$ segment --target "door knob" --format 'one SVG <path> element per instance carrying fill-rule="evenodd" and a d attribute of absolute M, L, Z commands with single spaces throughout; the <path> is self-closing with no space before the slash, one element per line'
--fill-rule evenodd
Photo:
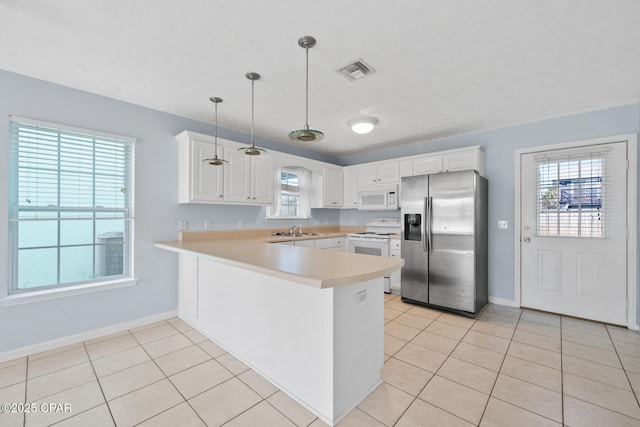
<path fill-rule="evenodd" d="M 523 239 L 522 237 L 522 241 L 525 243 L 528 243 L 532 240 L 528 237 L 524 237 Z"/>

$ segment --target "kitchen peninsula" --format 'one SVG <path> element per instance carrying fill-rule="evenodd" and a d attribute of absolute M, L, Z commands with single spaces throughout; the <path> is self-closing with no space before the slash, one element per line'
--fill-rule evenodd
<path fill-rule="evenodd" d="M 381 383 L 380 370 L 383 365 L 383 277 L 402 267 L 404 260 L 275 243 L 289 241 L 343 236 L 347 233 L 336 228 L 321 234 L 294 238 L 270 235 L 271 230 L 215 231 L 181 233 L 180 241 L 157 243 L 156 247 L 179 253 L 179 313 L 181 318 L 266 378 L 330 425 L 334 425 Z"/>

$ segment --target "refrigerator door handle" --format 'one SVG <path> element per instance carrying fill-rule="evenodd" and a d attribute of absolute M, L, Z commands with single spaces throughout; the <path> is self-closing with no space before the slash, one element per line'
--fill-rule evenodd
<path fill-rule="evenodd" d="M 425 252 L 430 253 L 432 249 L 432 230 L 431 232 L 432 225 L 432 197 L 425 197 L 426 210 L 425 219 L 424 221 L 425 225 Z"/>

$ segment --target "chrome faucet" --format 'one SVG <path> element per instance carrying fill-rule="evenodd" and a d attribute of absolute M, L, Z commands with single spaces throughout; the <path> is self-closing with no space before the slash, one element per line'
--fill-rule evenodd
<path fill-rule="evenodd" d="M 293 236 L 295 234 L 295 230 L 298 229 L 300 234 L 302 233 L 302 224 L 298 224 L 300 225 L 295 225 L 290 228 L 289 230 L 289 234 Z"/>

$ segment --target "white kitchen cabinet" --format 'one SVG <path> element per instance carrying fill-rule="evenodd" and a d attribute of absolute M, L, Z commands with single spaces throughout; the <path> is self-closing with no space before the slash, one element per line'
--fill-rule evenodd
<path fill-rule="evenodd" d="M 468 170 L 477 170 L 482 176 L 484 173 L 484 161 L 483 153 L 478 146 L 468 148 L 451 150 L 405 158 L 399 161 L 400 167 L 400 176 L 403 177 L 445 172 Z"/>
<path fill-rule="evenodd" d="M 368 186 L 373 185 L 398 183 L 400 178 L 399 166 L 399 162 L 395 161 L 390 162 L 386 162 L 367 165 L 368 164 L 362 165 L 358 167 L 358 186 Z"/>
<path fill-rule="evenodd" d="M 426 174 L 437 173 L 443 171 L 443 156 L 439 155 L 435 155 L 433 156 L 427 156 L 423 158 L 417 159 L 413 161 L 413 176 Z"/>
<path fill-rule="evenodd" d="M 401 270 L 397 270 L 390 274 L 390 287 L 393 293 L 400 293 L 401 283 Z M 401 258 L 401 242 L 399 238 L 390 238 L 390 256 L 393 258 Z"/>
<path fill-rule="evenodd" d="M 338 208 L 343 206 L 343 194 L 344 190 L 343 185 L 343 173 L 341 169 L 328 168 L 324 168 L 323 183 L 323 207 Z"/>
<path fill-rule="evenodd" d="M 446 172 L 466 170 L 477 170 L 482 174 L 484 169 L 482 152 L 479 150 L 467 150 L 457 152 L 447 153 L 442 156 L 442 170 Z"/>
<path fill-rule="evenodd" d="M 294 246 L 309 247 L 313 248 L 316 247 L 315 242 L 315 240 L 311 239 L 307 240 L 297 240 L 293 242 L 294 244 Z"/>
<path fill-rule="evenodd" d="M 320 238 L 314 240 L 316 248 L 322 249 L 326 249 L 338 251 L 345 251 L 345 238 L 341 236 L 340 237 L 326 238 Z"/>
<path fill-rule="evenodd" d="M 403 160 L 399 162 L 399 170 L 400 178 L 405 177 L 414 176 L 413 169 L 413 160 L 409 159 L 410 160 Z"/>
<path fill-rule="evenodd" d="M 400 177 L 406 177 L 427 174 L 442 172 L 443 156 L 439 155 L 427 156 L 400 161 Z"/>
<path fill-rule="evenodd" d="M 338 237 L 333 237 L 332 240 L 332 245 L 331 250 L 338 251 L 345 251 L 346 249 L 346 238 L 342 236 Z"/>
<path fill-rule="evenodd" d="M 202 161 L 215 156 L 215 145 L 209 142 L 197 139 L 190 139 L 185 135 L 179 139 L 178 158 L 179 167 L 178 178 L 179 182 L 178 203 L 211 203 L 223 201 L 223 166 L 214 166 Z M 224 148 L 218 146 L 218 158 L 225 158 Z"/>
<path fill-rule="evenodd" d="M 262 155 L 258 156 L 248 156 L 241 152 L 236 151 L 229 154 L 229 164 L 224 166 L 224 202 L 266 204 L 272 203 L 274 182 L 273 169 L 273 159 L 269 156 Z"/>
<path fill-rule="evenodd" d="M 358 197 L 357 193 L 358 185 L 357 181 L 358 177 L 358 169 L 354 166 L 349 167 L 345 167 L 343 170 L 343 181 L 344 185 L 343 196 L 343 206 L 346 208 L 358 208 Z"/>

